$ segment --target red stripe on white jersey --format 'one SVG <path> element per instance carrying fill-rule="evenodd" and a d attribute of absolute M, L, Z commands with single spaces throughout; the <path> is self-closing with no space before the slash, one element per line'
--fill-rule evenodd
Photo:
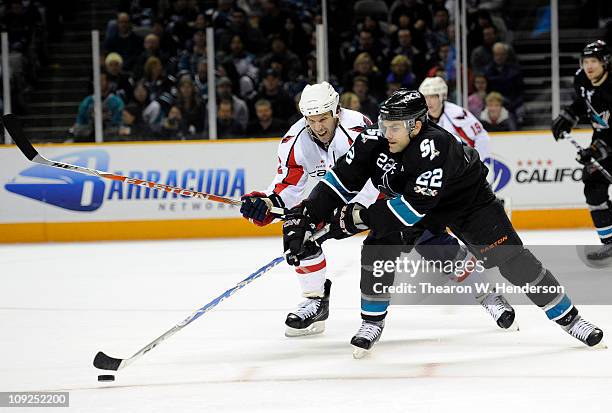
<path fill-rule="evenodd" d="M 315 264 L 306 266 L 302 266 L 296 267 L 296 272 L 299 274 L 306 274 L 315 272 L 325 268 L 326 266 L 326 260 L 324 259 L 319 263 Z"/>
<path fill-rule="evenodd" d="M 471 147 L 474 147 L 475 142 L 473 141 L 475 140 L 470 139 L 462 128 L 458 126 L 453 125 L 453 126 L 462 139 Z"/>
<path fill-rule="evenodd" d="M 275 185 L 273 192 L 278 194 L 289 186 L 294 186 L 298 184 L 304 173 L 304 170 L 302 166 L 297 164 L 295 157 L 295 141 L 291 148 L 289 156 L 287 162 L 287 167 L 288 169 L 287 174 L 283 180 L 279 183 Z"/>

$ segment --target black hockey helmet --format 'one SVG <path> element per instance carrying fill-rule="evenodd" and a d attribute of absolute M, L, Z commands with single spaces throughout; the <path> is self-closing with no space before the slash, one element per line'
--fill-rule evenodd
<path fill-rule="evenodd" d="M 379 125 L 382 129 L 382 121 L 387 120 L 401 120 L 406 121 L 406 127 L 410 132 L 413 130 L 417 120 L 424 122 L 426 121 L 428 108 L 424 96 L 417 90 L 410 90 L 405 88 L 401 88 L 396 91 L 380 105 Z"/>
<path fill-rule="evenodd" d="M 598 59 L 603 62 L 605 68 L 608 69 L 612 59 L 609 48 L 605 42 L 601 40 L 597 40 L 597 41 L 587 44 L 584 48 L 581 54 L 581 62 L 586 57 L 594 57 Z"/>

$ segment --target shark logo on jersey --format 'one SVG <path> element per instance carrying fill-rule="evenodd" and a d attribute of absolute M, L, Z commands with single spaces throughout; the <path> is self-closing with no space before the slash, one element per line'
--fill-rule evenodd
<path fill-rule="evenodd" d="M 102 205 L 105 187 L 104 183 L 100 178 L 57 168 L 52 168 L 42 165 L 36 165 L 22 171 L 18 176 L 5 185 L 5 189 L 10 192 L 62 208 L 74 211 L 85 212 L 95 211 Z M 108 153 L 102 150 L 88 150 L 86 151 L 76 152 L 55 158 L 59 161 L 85 167 L 101 170 L 108 170 L 109 158 Z"/>
<path fill-rule="evenodd" d="M 609 109 L 598 113 L 594 108 L 591 102 L 595 90 L 587 90 L 583 87 L 581 87 L 582 96 L 585 98 L 585 102 L 588 107 L 590 116 L 592 123 L 593 128 L 597 130 L 608 129 L 610 124 L 608 122 L 610 115 Z"/>

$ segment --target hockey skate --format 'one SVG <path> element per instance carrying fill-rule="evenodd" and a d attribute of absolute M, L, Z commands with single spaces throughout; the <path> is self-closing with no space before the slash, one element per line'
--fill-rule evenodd
<path fill-rule="evenodd" d="M 590 347 L 597 348 L 607 348 L 607 347 L 602 340 L 603 336 L 603 331 L 594 325 L 584 319 L 578 314 L 578 310 L 574 307 L 563 319 L 557 321 L 566 332 Z"/>
<path fill-rule="evenodd" d="M 328 317 L 329 313 L 329 300 L 331 285 L 331 280 L 326 280 L 324 286 L 324 296 L 309 298 L 299 304 L 296 311 L 288 314 L 285 322 L 286 326 L 285 337 L 298 337 L 319 334 L 325 331 L 325 321 Z"/>
<path fill-rule="evenodd" d="M 352 337 L 351 344 L 353 347 L 353 357 L 356 359 L 361 359 L 371 352 L 375 343 L 380 339 L 384 326 L 384 320 L 378 321 L 374 321 L 362 320 L 361 326 L 355 336 Z"/>
<path fill-rule="evenodd" d="M 592 251 L 587 252 L 586 256 L 589 261 L 595 266 L 599 267 L 603 267 L 612 265 L 612 244 L 604 244 Z"/>
<path fill-rule="evenodd" d="M 478 300 L 495 321 L 500 328 L 508 330 L 519 330 L 518 324 L 515 321 L 515 312 L 513 308 L 501 294 L 489 293 L 485 295 L 485 296 Z"/>

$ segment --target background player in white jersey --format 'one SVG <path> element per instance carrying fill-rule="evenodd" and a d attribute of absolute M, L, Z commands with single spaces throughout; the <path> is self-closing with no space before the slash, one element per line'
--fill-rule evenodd
<path fill-rule="evenodd" d="M 428 113 L 429 119 L 453 135 L 459 140 L 469 146 L 474 148 L 478 151 L 480 158 L 483 162 L 490 157 L 489 147 L 490 137 L 478 119 L 470 112 L 460 106 L 446 100 L 448 92 L 448 88 L 446 83 L 442 77 L 431 77 L 425 79 L 420 85 L 419 90 L 425 97 L 428 109 Z"/>
<path fill-rule="evenodd" d="M 257 225 L 263 226 L 273 222 L 270 207 L 292 208 L 305 198 L 308 178 L 319 180 L 335 164 L 336 160 L 345 154 L 363 129 L 371 124 L 370 120 L 359 112 L 339 107 L 339 95 L 328 82 L 307 86 L 303 90 L 299 104 L 300 111 L 304 117 L 297 121 L 284 136 L 279 146 L 277 173 L 268 189 L 262 192 L 252 192 L 242 197 L 243 203 L 241 210 L 242 215 Z M 305 301 L 300 304 L 295 312 L 288 314 L 286 321 L 286 335 L 291 337 L 324 332 L 328 312 L 331 281 L 326 280 L 326 261 L 322 249 L 317 246 L 301 264 L 295 268 Z M 368 185 L 360 196 L 361 202 L 368 205 L 375 201 L 379 193 L 373 186 Z"/>

